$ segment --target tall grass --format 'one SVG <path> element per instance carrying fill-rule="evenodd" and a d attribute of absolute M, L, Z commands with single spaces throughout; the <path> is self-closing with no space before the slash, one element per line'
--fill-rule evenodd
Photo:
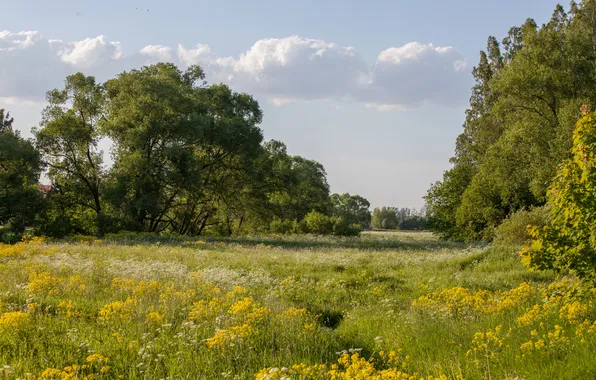
<path fill-rule="evenodd" d="M 557 280 L 552 273 L 530 272 L 520 264 L 516 251 L 510 249 L 443 243 L 424 233 L 368 233 L 358 238 L 256 236 L 239 239 L 199 240 L 133 235 L 109 237 L 102 241 L 80 237 L 69 242 L 39 242 L 0 247 L 0 377 L 11 378 L 169 378 L 245 379 L 266 378 L 401 378 L 431 376 L 438 378 L 493 379 L 594 378 L 596 362 L 592 355 L 596 342 L 594 291 L 570 277 Z"/>

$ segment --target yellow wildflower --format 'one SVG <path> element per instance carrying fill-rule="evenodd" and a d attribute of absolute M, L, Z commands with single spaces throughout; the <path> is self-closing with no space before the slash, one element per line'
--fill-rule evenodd
<path fill-rule="evenodd" d="M 18 331 L 25 326 L 29 319 L 29 314 L 22 312 L 18 311 L 16 312 L 12 312 L 4 313 L 0 315 L 0 332 L 13 332 Z"/>
<path fill-rule="evenodd" d="M 135 307 L 137 303 L 136 299 L 128 297 L 126 301 L 117 301 L 106 305 L 101 308 L 98 313 L 98 320 L 101 322 L 106 322 L 111 320 L 122 321 L 127 320 L 131 318 Z"/>
<path fill-rule="evenodd" d="M 48 295 L 56 293 L 59 280 L 52 275 L 51 273 L 47 272 L 34 272 L 29 275 L 27 287 L 28 292 L 32 294 L 39 295 Z"/>
<path fill-rule="evenodd" d="M 163 324 L 165 320 L 165 319 L 164 315 L 157 312 L 149 312 L 146 316 L 146 323 L 150 325 L 158 326 Z"/>
<path fill-rule="evenodd" d="M 253 333 L 254 329 L 248 324 L 246 323 L 239 326 L 233 326 L 228 329 L 218 330 L 213 337 L 206 340 L 206 344 L 209 348 L 213 349 L 217 349 L 223 351 L 226 347 L 239 344 L 243 342 L 245 338 L 249 337 Z"/>
<path fill-rule="evenodd" d="M 58 312 L 63 314 L 68 318 L 73 318 L 82 317 L 86 316 L 86 314 L 76 309 L 74 305 L 72 300 L 63 300 L 57 305 Z"/>

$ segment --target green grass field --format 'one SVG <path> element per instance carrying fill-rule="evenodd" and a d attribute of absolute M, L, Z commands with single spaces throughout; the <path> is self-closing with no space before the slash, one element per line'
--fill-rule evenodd
<path fill-rule="evenodd" d="M 358 238 L 282 237 L 276 236 L 202 241 L 130 235 L 97 240 L 80 238 L 70 243 L 32 242 L 0 247 L 0 379 L 144 378 L 149 379 L 404 379 L 417 378 L 480 379 L 581 379 L 596 378 L 594 290 L 568 277 L 556 279 L 551 273 L 530 272 L 520 263 L 517 249 L 462 245 L 440 241 L 426 233 L 369 232 Z"/>

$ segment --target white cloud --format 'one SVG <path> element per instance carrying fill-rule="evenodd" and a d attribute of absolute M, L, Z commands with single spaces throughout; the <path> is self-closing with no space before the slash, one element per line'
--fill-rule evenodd
<path fill-rule="evenodd" d="M 466 64 L 463 55 L 451 47 L 436 47 L 431 44 L 424 45 L 416 42 L 412 42 L 398 48 L 390 48 L 383 51 L 379 54 L 376 64 L 372 71 L 368 85 L 364 86 L 358 94 L 358 98 L 373 107 L 383 110 L 391 109 L 397 106 L 404 107 L 420 106 L 425 103 L 434 103 L 444 105 L 453 105 L 462 104 L 462 95 L 467 93 L 469 86 L 464 68 Z"/>
<path fill-rule="evenodd" d="M 391 47 L 381 52 L 373 65 L 369 65 L 355 48 L 342 46 L 329 42 L 295 36 L 259 40 L 245 52 L 236 57 L 217 57 L 210 46 L 202 44 L 187 48 L 180 44 L 175 48 L 161 45 L 147 45 L 136 53 L 125 56 L 119 42 L 109 41 L 104 35 L 71 42 L 45 38 L 37 31 L 14 33 L 0 30 L 0 97 L 33 97 L 42 98 L 47 90 L 60 86 L 65 76 L 82 69 L 86 74 L 98 76 L 98 80 L 105 80 L 124 70 L 159 61 L 171 61 L 183 67 L 192 64 L 200 64 L 205 69 L 209 83 L 225 82 L 240 91 L 246 91 L 267 97 L 272 104 L 279 105 L 297 101 L 349 99 L 380 110 L 406 109 L 428 103 L 447 105 L 464 105 L 470 84 L 464 57 L 452 47 L 437 47 L 432 44 L 409 43 L 400 47 Z"/>
<path fill-rule="evenodd" d="M 39 32 L 33 31 L 14 33 L 3 31 L 0 35 L 0 97 L 32 97 L 43 98 L 46 91 L 61 83 L 67 74 L 64 65 L 56 54 L 48 40 L 43 39 Z"/>
<path fill-rule="evenodd" d="M 214 61 L 214 56 L 212 55 L 210 47 L 207 45 L 201 44 L 197 44 L 194 49 L 186 49 L 179 43 L 177 54 L 178 52 L 178 57 L 183 64 L 187 66 L 195 64 L 206 66 L 210 64 Z"/>
<path fill-rule="evenodd" d="M 151 57 L 156 58 L 161 61 L 172 61 L 172 49 L 169 47 L 161 45 L 148 45 L 141 49 L 140 52 L 142 54 Z"/>
<path fill-rule="evenodd" d="M 223 69 L 228 80 L 252 91 L 263 93 L 279 99 L 302 99 L 306 100 L 345 96 L 356 89 L 360 78 L 369 71 L 365 61 L 355 49 L 350 47 L 343 47 L 320 40 L 306 39 L 296 36 L 292 36 L 284 39 L 266 39 L 258 41 L 246 52 L 240 55 L 239 59 L 228 59 L 227 64 Z"/>
<path fill-rule="evenodd" d="M 19 49 L 23 49 L 32 46 L 37 41 L 41 39 L 41 35 L 36 31 L 27 31 L 16 33 L 12 33 L 8 31 L 0 31 L 0 51 L 13 51 Z"/>
<path fill-rule="evenodd" d="M 107 42 L 105 36 L 101 35 L 94 38 L 88 38 L 82 41 L 72 42 L 67 44 L 58 50 L 58 55 L 62 61 L 81 68 L 88 68 L 97 65 L 103 64 L 120 59 L 122 55 L 122 50 L 119 42 Z"/>

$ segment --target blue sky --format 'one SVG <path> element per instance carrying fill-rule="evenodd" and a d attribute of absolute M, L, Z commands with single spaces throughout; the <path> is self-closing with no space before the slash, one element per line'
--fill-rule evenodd
<path fill-rule="evenodd" d="M 267 139 L 279 139 L 287 144 L 289 152 L 320 161 L 326 167 L 332 192 L 357 193 L 369 199 L 373 206 L 421 207 L 428 184 L 440 179 L 453 152 L 455 138 L 460 131 L 472 81 L 470 73 L 489 35 L 504 37 L 508 29 L 530 17 L 541 23 L 548 20 L 557 2 L 548 0 L 498 1 L 264 1 L 158 1 L 38 0 L 3 3 L 0 31 L 0 108 L 11 110 L 17 127 L 27 136 L 30 128 L 38 123 L 45 90 L 61 85 L 65 75 L 80 70 L 104 80 L 123 70 L 164 59 L 180 64 L 197 63 L 203 65 L 211 82 L 225 82 L 237 90 L 250 92 L 259 100 L 265 115 L 262 127 Z"/>

